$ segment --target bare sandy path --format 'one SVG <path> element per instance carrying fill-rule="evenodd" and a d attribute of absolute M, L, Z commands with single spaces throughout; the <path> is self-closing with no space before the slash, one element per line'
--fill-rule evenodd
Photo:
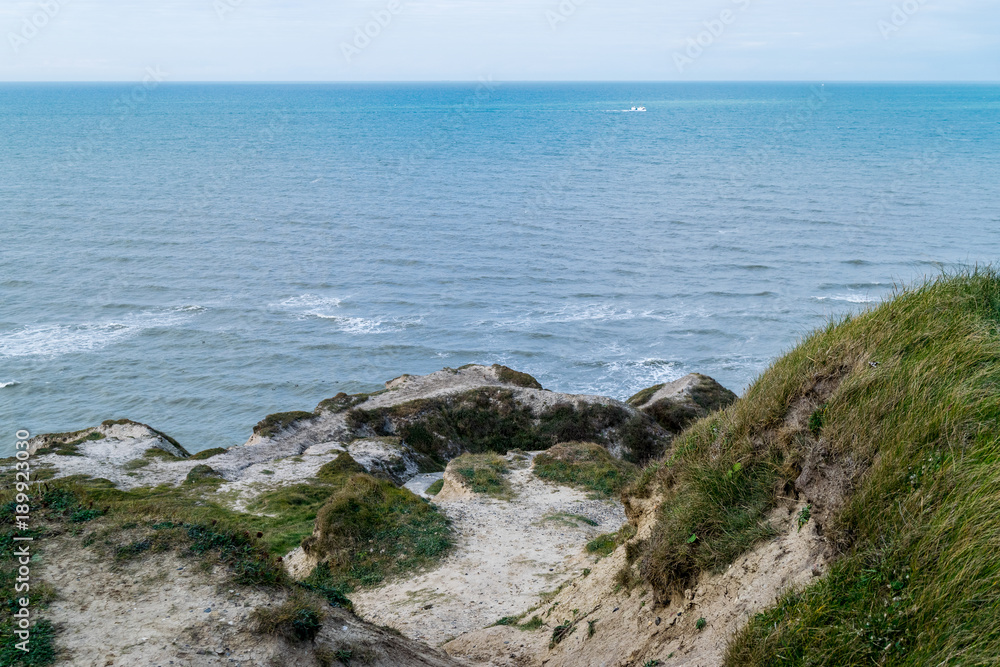
<path fill-rule="evenodd" d="M 553 590 L 578 574 L 593 561 L 582 548 L 598 534 L 616 531 L 626 519 L 618 501 L 591 499 L 582 491 L 548 484 L 533 476 L 529 460 L 508 474 L 515 494 L 511 501 L 479 496 L 452 499 L 438 503 L 441 510 L 453 520 L 457 535 L 457 549 L 434 570 L 375 589 L 355 592 L 351 597 L 360 616 L 369 621 L 394 627 L 409 637 L 436 646 L 460 634 L 489 625 L 504 616 L 521 613 L 536 602 L 540 593 Z M 592 526 L 580 517 L 596 523 Z"/>

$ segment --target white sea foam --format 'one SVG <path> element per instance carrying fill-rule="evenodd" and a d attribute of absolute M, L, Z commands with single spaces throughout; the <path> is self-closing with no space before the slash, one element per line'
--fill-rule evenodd
<path fill-rule="evenodd" d="M 149 329 L 175 326 L 190 319 L 194 313 L 205 309 L 198 306 L 188 306 L 169 310 L 147 311 L 129 314 L 117 319 L 71 325 L 61 324 L 32 326 L 0 335 L 0 357 L 48 356 L 52 357 L 66 354 L 96 351 L 139 334 Z"/>
<path fill-rule="evenodd" d="M 384 326 L 383 322 L 379 320 L 360 317 L 352 317 L 321 315 L 317 313 L 316 316 L 320 318 L 332 321 L 340 331 L 350 334 L 367 334 L 384 333 L 394 329 L 390 326 Z"/>
<path fill-rule="evenodd" d="M 272 307 L 299 312 L 304 317 L 312 316 L 317 317 L 332 318 L 337 317 L 333 312 L 339 307 L 343 300 L 339 298 L 322 296 L 311 294 L 305 294 L 289 298 L 276 304 L 271 304 Z"/>
<path fill-rule="evenodd" d="M 565 306 L 555 311 L 529 314 L 515 319 L 499 320 L 493 323 L 496 328 L 529 328 L 543 324 L 551 324 L 581 322 L 604 322 L 629 320 L 645 316 L 645 314 L 636 315 L 632 310 L 622 310 L 608 304 L 589 304 L 574 306 Z"/>
<path fill-rule="evenodd" d="M 5 388 L 10 386 L 14 386 L 19 384 L 19 382 L 15 381 L 11 381 L 9 382 L 0 382 L 0 389 Z"/>
<path fill-rule="evenodd" d="M 609 361 L 602 364 L 602 374 L 591 383 L 582 389 L 582 393 L 592 393 L 615 397 L 624 400 L 644 388 L 678 379 L 685 374 L 674 362 L 655 358 L 646 358 L 641 360 L 629 359 Z"/>
<path fill-rule="evenodd" d="M 330 321 L 341 332 L 354 335 L 378 334 L 396 331 L 419 324 L 423 319 L 418 317 L 382 319 L 347 315 L 339 311 L 343 299 L 332 297 L 324 297 L 312 294 L 306 294 L 290 298 L 271 306 L 297 312 L 300 318 L 314 317 Z"/>
<path fill-rule="evenodd" d="M 816 300 L 823 301 L 829 300 L 861 304 L 862 303 L 876 303 L 878 299 L 870 296 L 857 294 L 845 294 L 847 295 L 821 296 L 812 297 Z"/>

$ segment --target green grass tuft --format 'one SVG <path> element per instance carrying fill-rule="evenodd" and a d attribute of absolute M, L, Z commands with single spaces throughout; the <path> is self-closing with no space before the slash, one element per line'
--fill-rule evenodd
<path fill-rule="evenodd" d="M 321 507 L 316 520 L 316 532 L 302 543 L 306 551 L 321 560 L 329 572 L 326 585 L 348 592 L 355 587 L 373 585 L 392 577 L 427 566 L 447 553 L 452 545 L 451 525 L 448 519 L 427 502 L 405 489 L 398 488 L 390 482 L 357 473 Z"/>
<path fill-rule="evenodd" d="M 509 470 L 507 460 L 496 454 L 489 453 L 485 454 L 463 454 L 452 461 L 449 467 L 462 481 L 465 486 L 475 493 L 485 494 L 501 498 L 509 498 L 511 494 L 511 487 L 505 476 Z"/>
<path fill-rule="evenodd" d="M 284 603 L 275 607 L 259 607 L 252 612 L 250 618 L 250 626 L 256 633 L 282 637 L 288 640 L 301 642 L 314 640 L 322 627 L 322 612 L 316 603 L 305 594 L 297 591 Z"/>
<path fill-rule="evenodd" d="M 439 479 L 431 484 L 426 491 L 427 495 L 436 495 L 442 490 L 444 483 L 444 479 Z"/>
<path fill-rule="evenodd" d="M 635 527 L 630 524 L 626 524 L 615 533 L 604 534 L 599 536 L 587 543 L 585 550 L 589 553 L 603 558 L 613 552 L 616 548 L 630 539 L 635 535 L 636 531 Z"/>
<path fill-rule="evenodd" d="M 358 473 L 363 473 L 367 470 L 355 461 L 348 452 L 340 452 L 334 460 L 327 463 L 322 466 L 317 473 L 317 478 L 328 482 L 339 483 L 344 481 L 351 476 Z"/>
<path fill-rule="evenodd" d="M 533 470 L 535 475 L 542 479 L 589 490 L 605 497 L 617 496 L 624 487 L 631 482 L 637 473 L 635 466 L 616 459 L 602 446 L 592 443 L 565 443 L 558 445 L 535 457 Z"/>

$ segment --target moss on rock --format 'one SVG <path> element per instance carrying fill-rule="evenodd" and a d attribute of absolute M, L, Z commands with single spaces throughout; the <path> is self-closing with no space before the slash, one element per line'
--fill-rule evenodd
<path fill-rule="evenodd" d="M 632 413 L 620 405 L 589 402 L 568 402 L 556 403 L 536 413 L 531 407 L 520 402 L 512 390 L 490 387 L 438 398 L 421 399 L 374 410 L 355 409 L 348 413 L 348 425 L 359 435 L 400 435 L 407 446 L 441 463 L 463 452 L 479 453 L 492 452 L 504 454 L 512 450 L 535 451 L 547 449 L 558 442 L 575 441 L 591 441 L 609 445 L 616 442 L 628 449 L 661 451 L 664 433 L 649 417 Z"/>
<path fill-rule="evenodd" d="M 499 380 L 504 383 L 513 385 L 524 388 L 538 389 L 539 390 L 543 389 L 542 385 L 531 375 L 523 372 L 516 371 L 506 366 L 495 364 L 491 367 L 496 373 Z"/>
<path fill-rule="evenodd" d="M 253 431 L 257 435 L 264 437 L 270 437 L 300 422 L 311 419 L 315 417 L 315 413 L 300 411 L 292 411 L 294 412 L 277 413 L 269 415 L 255 425 Z"/>

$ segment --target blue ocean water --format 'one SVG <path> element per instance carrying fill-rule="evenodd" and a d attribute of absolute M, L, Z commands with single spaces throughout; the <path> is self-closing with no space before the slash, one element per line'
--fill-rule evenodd
<path fill-rule="evenodd" d="M 995 262 L 1000 254 L 1000 85 L 700 84 L 481 84 L 441 85 L 0 85 L 0 451 L 12 451 L 15 430 L 59 431 L 126 416 L 168 432 L 192 450 L 242 443 L 265 413 L 311 408 L 336 392 L 369 390 L 402 373 L 418 374 L 472 362 L 499 362 L 532 373 L 549 389 L 626 397 L 642 387 L 700 370 L 740 392 L 779 354 L 827 319 L 875 302 L 902 284 L 960 265 Z"/>

